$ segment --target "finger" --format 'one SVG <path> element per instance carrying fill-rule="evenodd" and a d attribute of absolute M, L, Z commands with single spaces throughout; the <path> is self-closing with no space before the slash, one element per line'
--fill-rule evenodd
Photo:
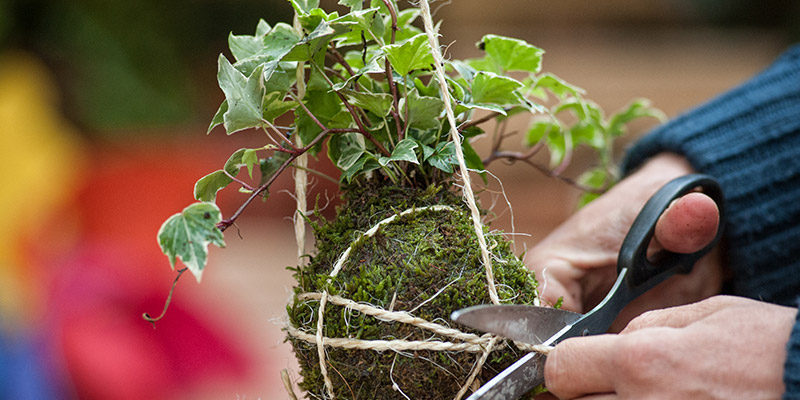
<path fill-rule="evenodd" d="M 558 344 L 548 355 L 545 365 L 545 385 L 549 391 L 561 399 L 572 399 L 588 394 L 613 392 L 613 382 L 612 361 L 618 337 L 617 335 L 599 335 L 568 339 Z"/>
<path fill-rule="evenodd" d="M 709 299 L 687 305 L 650 311 L 644 313 L 630 321 L 630 322 L 620 333 L 629 333 L 646 328 L 659 327 L 665 327 L 680 328 L 685 327 L 710 315 L 721 309 L 740 302 L 739 298 L 728 296 L 716 296 Z"/>
<path fill-rule="evenodd" d="M 563 309 L 576 312 L 584 312 L 581 301 L 581 294 L 580 279 L 583 272 L 560 260 L 556 262 L 551 262 L 549 266 L 543 269 L 537 276 L 540 285 L 539 294 L 544 300 L 550 304 L 555 304 L 561 299 Z"/>
<path fill-rule="evenodd" d="M 660 246 L 669 251 L 679 253 L 690 253 L 700 250 L 711 242 L 717 233 L 719 221 L 719 211 L 714 200 L 704 194 L 696 192 L 687 194 L 674 202 L 664 212 L 657 222 L 655 230 L 655 239 Z"/>

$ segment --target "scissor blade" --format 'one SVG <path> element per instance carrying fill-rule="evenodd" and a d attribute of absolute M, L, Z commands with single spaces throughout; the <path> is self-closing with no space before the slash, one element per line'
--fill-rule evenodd
<path fill-rule="evenodd" d="M 565 327 L 572 324 L 580 318 L 581 314 L 555 308 L 518 305 L 479 305 L 455 311 L 451 315 L 451 319 L 459 323 L 484 332 L 489 332 L 513 340 L 530 344 L 542 344 Z"/>
<path fill-rule="evenodd" d="M 517 399 L 544 382 L 544 367 L 546 356 L 539 353 L 528 353 L 519 360 L 504 370 L 472 394 L 467 400 L 513 400 Z"/>

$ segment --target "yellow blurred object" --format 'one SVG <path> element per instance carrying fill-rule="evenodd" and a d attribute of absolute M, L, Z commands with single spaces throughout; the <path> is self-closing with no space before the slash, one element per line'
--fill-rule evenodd
<path fill-rule="evenodd" d="M 54 78 L 42 62 L 30 54 L 20 53 L 0 54 L 0 181 L 0 281 L 0 319 L 5 330 L 25 322 L 25 316 L 36 311 L 37 290 L 32 267 L 19 246 L 36 232 L 43 230 L 42 224 L 53 218 L 53 213 L 63 209 L 62 204 L 67 201 L 82 176 L 85 152 L 75 129 L 59 112 L 57 105 L 57 93 Z"/>

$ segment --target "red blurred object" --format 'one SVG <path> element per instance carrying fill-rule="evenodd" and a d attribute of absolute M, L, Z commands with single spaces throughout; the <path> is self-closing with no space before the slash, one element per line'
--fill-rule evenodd
<path fill-rule="evenodd" d="M 234 149 L 221 148 L 209 140 L 198 146 L 150 141 L 142 144 L 99 148 L 92 153 L 91 170 L 85 186 L 78 189 L 75 204 L 65 207 L 65 213 L 77 214 L 54 221 L 28 246 L 32 259 L 41 267 L 49 295 L 43 317 L 58 367 L 65 370 L 74 396 L 83 399 L 168 399 L 196 391 L 209 381 L 244 381 L 253 370 L 254 360 L 232 334 L 223 330 L 225 324 L 212 318 L 219 309 L 191 295 L 198 287 L 188 273 L 179 283 L 168 312 L 155 329 L 141 317 L 143 312 L 160 313 L 175 275 L 157 244 L 156 233 L 164 220 L 193 202 L 192 187 L 196 180 L 221 166 Z M 70 223 L 79 225 L 70 250 L 53 251 L 50 245 L 62 239 L 64 231 L 77 230 Z M 223 200 L 220 207 L 234 208 Z"/>
<path fill-rule="evenodd" d="M 174 398 L 176 393 L 208 380 L 241 379 L 246 376 L 251 361 L 219 326 L 204 318 L 215 310 L 211 307 L 187 304 L 180 295 L 175 297 L 165 318 L 157 323 L 157 330 L 141 318 L 142 311 L 161 310 L 166 295 L 164 281 L 143 286 L 140 280 L 127 279 L 131 273 L 139 270 L 146 259 L 137 255 L 137 250 L 126 246 L 86 241 L 75 254 L 58 267 L 63 272 L 57 277 L 49 308 L 54 339 L 63 352 L 63 360 L 79 399 L 161 399 Z"/>

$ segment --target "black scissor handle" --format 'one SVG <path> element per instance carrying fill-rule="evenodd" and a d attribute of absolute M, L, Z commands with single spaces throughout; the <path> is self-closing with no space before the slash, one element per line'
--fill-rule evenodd
<path fill-rule="evenodd" d="M 718 242 L 722 234 L 725 221 L 724 205 L 722 189 L 711 176 L 699 174 L 691 174 L 674 179 L 660 189 L 650 198 L 636 218 L 622 244 L 617 263 L 617 272 L 628 270 L 626 278 L 629 289 L 637 292 L 646 290 L 675 273 L 687 273 L 691 271 L 695 262 L 710 251 Z M 694 253 L 684 254 L 662 251 L 654 262 L 647 258 L 647 248 L 654 234 L 656 223 L 661 215 L 675 199 L 676 199 L 697 189 L 712 198 L 715 202 L 719 210 L 719 223 L 716 236 L 709 244 L 702 249 Z"/>

